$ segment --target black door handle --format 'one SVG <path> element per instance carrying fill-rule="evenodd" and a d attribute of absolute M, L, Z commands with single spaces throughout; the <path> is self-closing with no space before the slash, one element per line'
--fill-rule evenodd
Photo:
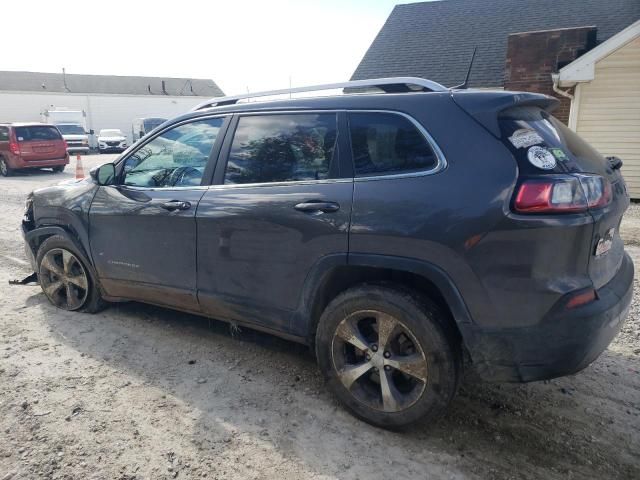
<path fill-rule="evenodd" d="M 191 203 L 187 201 L 183 201 L 173 200 L 161 204 L 161 207 L 169 211 L 182 210 L 187 210 L 191 207 Z"/>
<path fill-rule="evenodd" d="M 310 201 L 297 204 L 293 207 L 297 210 L 305 212 L 320 212 L 329 213 L 338 211 L 340 209 L 340 205 L 335 202 Z"/>

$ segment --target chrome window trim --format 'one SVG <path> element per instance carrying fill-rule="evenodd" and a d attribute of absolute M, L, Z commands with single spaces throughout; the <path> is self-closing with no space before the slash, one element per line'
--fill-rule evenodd
<path fill-rule="evenodd" d="M 188 190 L 205 190 L 210 186 L 206 185 L 191 186 L 169 187 L 164 188 L 162 187 L 146 187 L 130 185 L 120 184 L 122 185 L 102 185 L 105 187 L 121 188 L 126 189 L 138 191 L 160 191 L 165 192 L 177 190 L 177 191 Z"/>
<path fill-rule="evenodd" d="M 284 186 L 307 185 L 329 184 L 340 183 L 352 183 L 354 178 L 338 178 L 336 179 L 304 180 L 273 182 L 252 183 L 242 184 L 227 184 L 209 185 L 208 188 L 215 190 L 224 190 L 232 188 L 244 188 L 267 187 L 277 186 L 280 187 Z"/>
<path fill-rule="evenodd" d="M 399 115 L 408 119 L 418 130 L 423 135 L 434 152 L 438 161 L 432 169 L 411 172 L 362 177 L 310 180 L 305 180 L 274 182 L 267 182 L 240 184 L 224 184 L 187 187 L 176 187 L 166 188 L 129 186 L 124 184 L 119 186 L 144 191 L 163 191 L 188 189 L 193 190 L 224 190 L 232 188 L 250 188 L 271 186 L 306 185 L 359 182 L 421 177 L 436 174 L 446 169 L 448 162 L 439 146 L 425 128 L 414 118 L 409 114 L 395 110 L 381 109 L 342 109 L 285 110 L 232 112 L 221 114 L 205 115 L 180 122 L 169 126 L 144 142 L 140 147 L 144 145 L 171 128 L 196 121 L 213 118 L 222 118 L 234 115 L 239 117 L 263 115 L 295 114 L 299 115 L 310 114 L 331 113 L 335 114 L 342 113 L 383 113 Z M 129 156 L 121 159 L 118 163 L 126 160 Z M 137 149 L 130 154 L 135 153 Z"/>
<path fill-rule="evenodd" d="M 359 177 L 355 175 L 355 164 L 354 167 L 354 181 L 357 182 L 382 180 L 419 177 L 436 174 L 446 169 L 448 163 L 444 154 L 435 140 L 423 126 L 412 116 L 403 112 L 392 110 L 384 110 L 359 109 L 355 110 L 344 110 L 348 113 L 382 113 L 395 114 L 403 117 L 409 120 L 418 130 L 423 136 L 436 155 L 437 163 L 433 168 L 411 172 L 374 175 Z"/>
<path fill-rule="evenodd" d="M 262 115 L 294 114 L 341 113 L 380 113 L 395 114 L 406 118 L 413 124 L 424 137 L 436 155 L 437 161 L 436 165 L 430 169 L 404 173 L 386 174 L 374 176 L 346 178 L 314 180 L 306 180 L 283 182 L 266 182 L 247 184 L 230 184 L 210 185 L 209 188 L 218 187 L 214 189 L 224 189 L 234 187 L 247 187 L 278 186 L 308 184 L 338 183 L 371 181 L 419 177 L 436 174 L 446 169 L 448 163 L 444 154 L 437 143 L 424 127 L 414 118 L 410 115 L 396 110 L 366 109 L 345 109 L 338 109 L 288 110 L 258 111 L 237 112 L 233 114 L 239 117 Z"/>

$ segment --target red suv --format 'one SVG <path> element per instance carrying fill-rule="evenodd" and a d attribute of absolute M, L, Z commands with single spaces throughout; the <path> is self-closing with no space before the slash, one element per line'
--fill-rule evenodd
<path fill-rule="evenodd" d="M 13 171 L 19 169 L 49 167 L 55 172 L 62 172 L 69 161 L 69 156 L 66 149 L 66 144 L 59 131 L 55 126 L 45 124 L 29 123 L 15 123 L 11 124 L 0 124 L 0 175 L 7 176 L 11 175 Z"/>

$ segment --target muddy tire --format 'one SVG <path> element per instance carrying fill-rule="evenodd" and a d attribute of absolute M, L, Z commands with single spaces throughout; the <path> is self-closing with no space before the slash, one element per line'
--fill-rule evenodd
<path fill-rule="evenodd" d="M 66 310 L 94 313 L 103 309 L 107 304 L 102 298 L 95 279 L 95 275 L 91 266 L 85 263 L 84 256 L 71 241 L 61 235 L 55 235 L 46 239 L 39 248 L 36 258 L 36 264 L 38 268 L 38 279 L 45 295 L 52 304 L 59 308 Z"/>
<path fill-rule="evenodd" d="M 5 176 L 3 177 L 8 177 L 12 175 L 13 171 L 9 166 L 5 159 L 1 157 L 0 158 L 0 175 Z"/>
<path fill-rule="evenodd" d="M 316 354 L 320 368 L 330 389 L 351 412 L 364 421 L 383 428 L 398 429 L 422 419 L 433 421 L 443 414 L 456 392 L 460 374 L 460 348 L 443 312 L 435 303 L 408 290 L 384 285 L 362 285 L 343 292 L 330 303 L 321 316 L 316 335 Z"/>

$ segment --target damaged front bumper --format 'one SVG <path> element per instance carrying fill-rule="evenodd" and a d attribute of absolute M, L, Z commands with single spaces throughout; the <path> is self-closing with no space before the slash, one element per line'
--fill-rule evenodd
<path fill-rule="evenodd" d="M 24 244 L 25 255 L 29 262 L 33 271 L 37 273 L 37 268 L 35 254 L 31 243 L 29 237 L 29 232 L 33 230 L 33 226 L 32 222 L 25 218 L 22 223 L 22 228 L 21 228 Z"/>

